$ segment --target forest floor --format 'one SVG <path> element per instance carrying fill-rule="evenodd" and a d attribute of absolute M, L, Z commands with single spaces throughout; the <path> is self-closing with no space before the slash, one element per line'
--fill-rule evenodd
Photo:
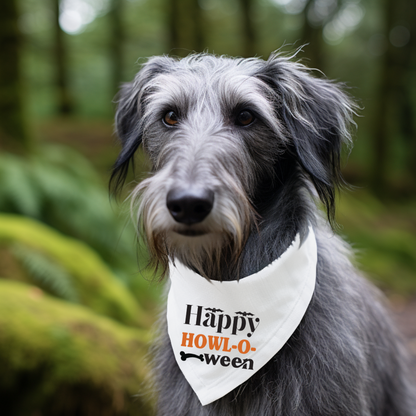
<path fill-rule="evenodd" d="M 395 301 L 393 298 L 391 301 L 393 311 L 393 315 L 399 329 L 403 335 L 405 339 L 408 349 L 411 354 L 411 370 L 416 381 L 416 297 L 411 300 L 405 300 Z"/>

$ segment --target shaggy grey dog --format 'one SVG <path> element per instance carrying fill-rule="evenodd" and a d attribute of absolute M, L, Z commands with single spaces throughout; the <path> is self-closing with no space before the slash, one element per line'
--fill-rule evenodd
<path fill-rule="evenodd" d="M 247 381 L 220 399 L 206 406 L 202 406 L 180 371 L 174 358 L 164 324 L 155 359 L 158 396 L 158 415 L 162 416 L 245 416 L 299 415 L 340 416 L 416 416 L 415 391 L 407 371 L 406 354 L 375 290 L 359 274 L 351 263 L 349 247 L 330 229 L 334 216 L 334 193 L 342 181 L 340 170 L 341 144 L 350 142 L 350 132 L 355 106 L 339 85 L 322 78 L 314 78 L 304 66 L 276 53 L 266 61 L 259 59 L 237 59 L 201 54 L 180 60 L 167 57 L 150 58 L 132 82 L 124 85 L 120 93 L 116 118 L 117 132 L 123 146 L 111 178 L 116 188 L 122 186 L 137 149 L 141 142 L 152 164 L 152 173 L 132 192 L 133 206 L 156 269 L 163 273 L 167 272 L 169 259 L 178 259 L 188 267 L 209 279 L 224 280 L 241 279 L 264 268 L 284 252 L 299 232 L 303 239 L 308 231 L 308 223 L 313 225 L 318 247 L 317 284 L 311 303 L 301 323 L 284 347 L 262 368 Z M 323 219 L 316 206 L 318 199 L 324 205 L 328 221 Z"/>

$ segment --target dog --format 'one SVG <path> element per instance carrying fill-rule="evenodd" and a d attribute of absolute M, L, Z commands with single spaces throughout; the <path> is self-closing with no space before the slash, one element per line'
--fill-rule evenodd
<path fill-rule="evenodd" d="M 159 275 L 169 275 L 169 269 L 179 263 L 203 280 L 211 282 L 243 282 L 245 278 L 263 270 L 282 256 L 299 236 L 302 245 L 313 231 L 317 249 L 316 281 L 312 296 L 305 312 L 290 337 L 268 362 L 235 388 L 203 406 L 179 367 L 166 327 L 166 317 L 161 321 L 161 333 L 155 352 L 155 388 L 157 392 L 157 415 L 162 416 L 278 416 L 306 415 L 333 416 L 416 416 L 415 388 L 408 372 L 407 355 L 378 293 L 353 267 L 351 249 L 334 231 L 335 192 L 344 183 L 340 170 L 341 148 L 351 144 L 351 130 L 355 125 L 353 118 L 358 108 L 343 86 L 321 77 L 314 77 L 310 70 L 290 56 L 276 52 L 268 60 L 235 58 L 196 53 L 180 60 L 166 56 L 149 58 L 132 82 L 123 85 L 119 94 L 116 115 L 116 131 L 122 144 L 122 150 L 114 166 L 111 181 L 116 190 L 121 188 L 140 143 L 151 162 L 151 174 L 139 183 L 131 194 L 133 210 L 149 250 L 152 265 Z M 223 364 L 241 366 L 242 361 L 226 359 Z M 203 355 L 189 354 L 195 361 L 204 360 Z M 182 359 L 189 357 L 182 351 Z"/>

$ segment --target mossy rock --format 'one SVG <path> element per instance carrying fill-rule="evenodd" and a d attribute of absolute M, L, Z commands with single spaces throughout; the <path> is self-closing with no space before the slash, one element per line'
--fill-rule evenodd
<path fill-rule="evenodd" d="M 104 317 L 97 315 L 83 306 L 76 305 L 50 297 L 38 288 L 23 283 L 0 279 L 0 392 L 1 414 L 12 416 L 40 415 L 45 416 L 105 416 L 138 415 L 143 416 L 152 414 L 151 404 L 144 399 L 143 389 L 147 376 L 147 368 L 144 361 L 148 339 L 148 333 L 138 329 L 124 326 Z"/>
<path fill-rule="evenodd" d="M 37 221 L 22 216 L 6 214 L 0 214 L 0 246 L 14 254 L 22 253 L 43 261 L 45 270 L 49 270 L 48 282 L 42 288 L 51 292 L 56 295 L 53 290 L 54 286 L 64 292 L 65 287 L 72 290 L 75 301 L 90 308 L 96 312 L 113 318 L 125 324 L 145 327 L 149 326 L 150 321 L 128 289 L 115 277 L 109 268 L 93 250 L 83 242 L 63 235 L 49 227 Z M 37 284 L 35 276 L 31 282 Z M 46 271 L 43 277 L 47 276 Z"/>

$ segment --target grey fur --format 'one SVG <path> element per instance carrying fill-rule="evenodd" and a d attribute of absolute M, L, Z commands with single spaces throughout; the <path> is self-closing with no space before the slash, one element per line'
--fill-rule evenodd
<path fill-rule="evenodd" d="M 351 416 L 416 416 L 415 388 L 407 371 L 407 355 L 375 289 L 364 280 L 351 264 L 349 248 L 332 230 L 316 209 L 316 198 L 320 199 L 326 208 L 329 221 L 333 221 L 335 189 L 342 183 L 339 165 L 341 145 L 350 142 L 350 130 L 355 105 L 339 86 L 325 79 L 314 78 L 305 67 L 287 57 L 274 53 L 267 62 L 259 59 L 237 59 L 201 54 L 178 60 L 166 57 L 151 58 L 131 83 L 125 85 L 120 94 L 116 122 L 123 149 L 115 166 L 112 179 L 117 186 L 121 186 L 137 148 L 141 142 L 152 163 L 153 170 L 149 178 L 140 183 L 132 194 L 132 209 L 137 214 L 156 267 L 166 270 L 168 260 L 177 258 L 206 277 L 219 280 L 235 280 L 256 272 L 280 256 L 290 244 L 298 231 L 304 237 L 309 223 L 313 224 L 318 244 L 317 285 L 312 301 L 300 325 L 287 343 L 270 362 L 245 383 L 216 402 L 202 407 L 175 362 L 163 321 L 155 355 L 156 384 L 159 416 L 276 416 Z M 211 189 L 216 195 L 211 213 L 200 223 L 189 225 L 177 223 L 166 208 L 167 193 L 176 186 L 192 189 Z M 236 118 L 242 110 L 250 110 L 257 119 L 248 126 L 236 125 Z M 174 111 L 179 117 L 178 125 L 168 126 L 161 121 L 168 111 Z M 187 230 L 203 235 L 195 236 L 181 235 Z"/>

